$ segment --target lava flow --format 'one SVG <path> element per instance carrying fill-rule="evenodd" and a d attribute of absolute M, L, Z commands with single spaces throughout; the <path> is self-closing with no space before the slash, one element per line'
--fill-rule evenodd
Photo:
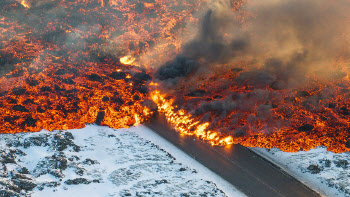
<path fill-rule="evenodd" d="M 209 131 L 208 129 L 209 123 L 202 123 L 194 118 L 184 110 L 175 111 L 172 100 L 166 100 L 165 95 L 160 93 L 159 91 L 155 91 L 151 93 L 152 100 L 158 105 L 158 112 L 164 114 L 168 122 L 173 126 L 175 130 L 179 131 L 182 134 L 199 137 L 201 139 L 208 141 L 213 145 L 228 145 L 233 143 L 233 139 L 232 136 L 220 136 L 217 132 Z"/>
<path fill-rule="evenodd" d="M 326 146 L 329 151 L 342 152 L 350 150 L 350 117 L 349 46 L 350 40 L 348 36 L 350 32 L 349 19 L 350 1 L 336 2 L 307 0 L 308 1 L 252 1 L 237 5 L 240 9 L 231 9 L 229 2 L 224 1 L 213 6 L 204 13 L 195 36 L 183 44 L 182 51 L 175 57 L 162 65 L 156 70 L 154 75 L 163 93 L 155 90 L 152 97 L 158 106 L 158 110 L 166 115 L 169 122 L 182 134 L 195 135 L 214 144 L 239 144 L 250 147 L 279 148 L 284 151 L 293 152 L 315 148 L 319 146 Z"/>
<path fill-rule="evenodd" d="M 349 1 L 341 0 L 337 2 L 325 0 L 286 1 L 232 0 L 215 1 L 211 0 L 170 0 L 164 1 L 152 0 L 3 0 L 0 5 L 0 132 L 5 133 L 80 128 L 89 122 L 119 128 L 132 126 L 149 121 L 157 110 L 165 116 L 174 129 L 186 135 L 193 135 L 214 145 L 240 144 L 251 147 L 279 148 L 284 151 L 293 152 L 325 146 L 332 152 L 350 151 L 350 63 L 349 59 L 350 30 Z"/>
<path fill-rule="evenodd" d="M 95 123 L 116 128 L 128 127 L 147 121 L 153 113 L 149 106 L 147 81 L 151 79 L 150 72 L 142 68 L 132 66 L 135 59 L 130 54 L 134 55 L 143 52 L 149 47 L 155 45 L 165 53 L 170 48 L 167 43 L 157 44 L 164 40 L 173 41 L 177 40 L 176 35 L 170 33 L 174 27 L 180 30 L 184 18 L 191 18 L 190 14 L 197 4 L 189 5 L 185 2 L 172 1 L 168 2 L 150 2 L 146 3 L 135 1 L 78 0 L 74 1 L 56 0 L 40 0 L 36 1 L 28 0 L 5 0 L 0 2 L 0 64 L 1 68 L 0 79 L 0 117 L 0 133 L 10 133 L 31 131 L 81 128 L 87 123 Z M 187 11 L 179 12 L 176 7 L 187 7 Z"/>

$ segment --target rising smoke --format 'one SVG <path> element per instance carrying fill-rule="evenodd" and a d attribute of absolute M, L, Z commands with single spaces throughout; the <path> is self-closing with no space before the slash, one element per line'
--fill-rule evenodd
<path fill-rule="evenodd" d="M 318 103 L 330 97 L 326 90 L 315 95 L 311 95 L 302 89 L 322 82 L 339 80 L 346 76 L 345 72 L 349 70 L 350 14 L 350 1 L 306 0 L 301 1 L 287 0 L 270 0 L 266 1 L 252 0 L 246 2 L 239 12 L 234 12 L 229 1 L 213 2 L 207 12 L 203 14 L 196 36 L 188 42 L 183 45 L 181 53 L 174 59 L 161 66 L 156 72 L 156 77 L 163 83 L 165 88 L 171 91 L 178 90 L 179 95 L 186 95 L 175 98 L 175 104 L 191 112 L 193 116 L 200 117 L 202 122 L 210 122 L 208 129 L 214 129 L 224 133 L 233 131 L 234 135 L 241 136 L 248 133 L 261 132 L 269 133 L 280 130 L 282 126 L 290 125 L 293 120 L 293 111 L 282 105 L 284 103 L 292 104 L 296 98 L 303 98 L 302 107 L 312 112 L 318 113 Z M 295 128 L 301 131 L 311 131 L 314 127 L 302 126 Z M 283 114 L 284 118 L 272 114 L 277 111 Z M 231 72 L 234 77 L 226 78 L 227 72 Z M 220 91 L 221 97 L 212 96 Z M 281 90 L 290 97 L 282 96 Z M 203 89 L 203 83 L 210 85 Z M 247 91 L 240 92 L 240 87 Z M 218 75 L 220 69 L 225 70 Z M 254 127 L 259 124 L 259 128 Z"/>
<path fill-rule="evenodd" d="M 349 10 L 350 2 L 344 0 L 338 1 L 318 0 L 288 1 L 277 0 L 261 1 L 253 0 L 247 2 L 240 12 L 234 13 L 228 1 L 214 2 L 202 18 L 201 25 L 195 38 L 183 45 L 182 52 L 177 58 L 161 66 L 157 75 L 160 80 L 164 80 L 182 77 L 196 72 L 200 66 L 192 66 L 198 64 L 202 67 L 214 67 L 218 64 L 232 65 L 235 61 L 244 59 L 252 63 L 247 68 L 252 68 L 258 65 L 259 70 L 245 72 L 238 78 L 238 82 L 246 81 L 259 88 L 273 85 L 277 89 L 298 86 L 307 82 L 306 76 L 313 73 L 321 79 L 328 79 L 332 77 L 329 70 L 334 71 L 337 66 L 333 61 L 341 56 L 346 59 L 349 57 L 349 40 L 350 30 L 349 19 L 350 15 Z M 282 83 L 272 85 L 276 80 Z M 187 64 L 188 60 L 196 63 Z M 187 61 L 178 61 L 186 58 Z M 259 76 L 262 80 L 256 80 Z M 337 77 L 341 76 L 338 71 Z M 243 19 L 247 21 L 237 21 Z"/>

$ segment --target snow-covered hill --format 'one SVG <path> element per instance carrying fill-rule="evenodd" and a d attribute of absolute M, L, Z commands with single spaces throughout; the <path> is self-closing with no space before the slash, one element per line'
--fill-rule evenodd
<path fill-rule="evenodd" d="M 52 132 L 44 131 L 33 133 L 5 134 L 0 135 L 1 158 L 0 171 L 0 196 L 108 196 L 244 196 L 228 183 L 154 133 L 144 126 L 116 130 L 94 125 L 87 125 L 87 128 L 67 131 L 56 131 Z"/>

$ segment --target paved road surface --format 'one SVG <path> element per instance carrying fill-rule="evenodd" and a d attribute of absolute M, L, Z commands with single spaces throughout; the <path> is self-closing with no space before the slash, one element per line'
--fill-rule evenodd
<path fill-rule="evenodd" d="M 246 195 L 252 197 L 308 197 L 321 196 L 297 180 L 289 175 L 281 169 L 255 153 L 244 147 L 239 145 L 232 145 L 224 147 L 212 146 L 211 145 L 193 137 L 181 135 L 168 126 L 163 116 L 157 116 L 147 126 L 164 138 L 169 141 L 207 167 L 225 179 Z"/>

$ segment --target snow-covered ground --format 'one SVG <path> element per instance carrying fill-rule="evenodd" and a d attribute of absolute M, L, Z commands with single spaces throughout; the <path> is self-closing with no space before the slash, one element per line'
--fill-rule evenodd
<path fill-rule="evenodd" d="M 10 134 L 0 134 L 0 196 L 130 196 L 231 196 L 236 197 L 245 196 L 220 177 L 144 126 L 116 130 L 111 128 L 94 125 L 87 125 L 86 128 L 64 131 Z M 350 153 L 334 154 L 321 147 L 307 152 L 289 153 L 282 152 L 278 149 L 269 149 L 251 148 L 256 152 L 278 165 L 301 181 L 320 192 L 325 196 L 350 196 Z"/>
<path fill-rule="evenodd" d="M 116 130 L 111 128 L 87 124 L 86 128 L 66 131 L 56 131 L 52 132 L 44 131 L 33 133 L 7 134 L 0 135 L 0 196 L 103 196 L 233 196 L 245 196 L 227 182 L 175 147 L 144 126 Z"/>
<path fill-rule="evenodd" d="M 304 150 L 297 153 L 287 153 L 275 148 L 271 149 L 251 148 L 252 150 L 281 167 L 287 172 L 301 181 L 318 191 L 325 196 L 330 197 L 341 197 L 345 196 L 350 197 L 350 153 L 345 153 L 335 154 L 335 153 L 327 151 L 325 147 L 318 147 L 318 148 L 305 152 Z"/>

